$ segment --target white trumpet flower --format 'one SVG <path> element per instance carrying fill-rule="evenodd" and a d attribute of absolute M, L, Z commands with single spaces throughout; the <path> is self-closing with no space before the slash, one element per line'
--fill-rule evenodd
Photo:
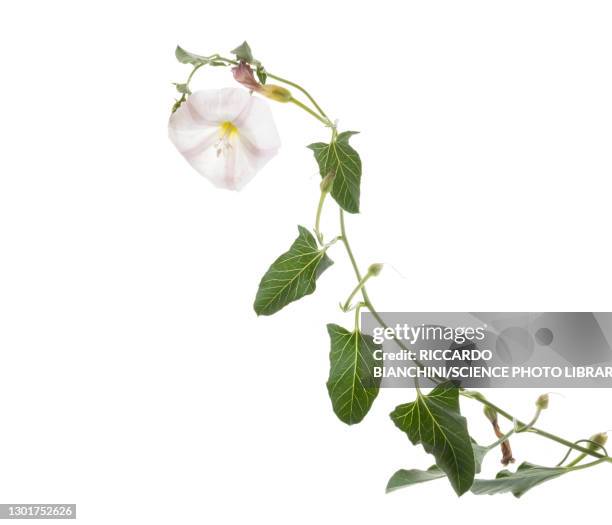
<path fill-rule="evenodd" d="M 169 138 L 194 169 L 218 187 L 233 190 L 238 190 L 245 186 L 266 163 L 277 154 L 280 144 L 280 138 L 267 102 L 239 88 L 227 88 L 218 90 L 204 90 L 193 93 L 172 115 L 169 122 Z"/>

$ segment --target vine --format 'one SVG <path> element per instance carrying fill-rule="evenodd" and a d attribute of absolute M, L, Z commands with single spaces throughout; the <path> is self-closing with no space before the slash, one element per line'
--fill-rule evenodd
<path fill-rule="evenodd" d="M 250 91 L 277 102 L 293 105 L 321 123 L 330 133 L 329 141 L 310 144 L 321 177 L 320 190 L 312 231 L 302 226 L 298 226 L 298 236 L 288 250 L 275 260 L 261 279 L 254 304 L 257 315 L 272 315 L 293 302 L 313 293 L 318 279 L 333 263 L 328 253 L 335 244 L 342 246 L 352 268 L 356 283 L 340 306 L 342 311 L 353 316 L 352 327 L 348 329 L 335 324 L 327 325 L 330 342 L 330 372 L 327 386 L 333 409 L 339 419 L 349 425 L 358 423 L 367 415 L 379 392 L 380 382 L 373 374 L 374 351 L 381 347 L 368 335 L 361 332 L 360 312 L 367 309 L 382 328 L 389 328 L 373 304 L 367 289 L 367 283 L 381 273 L 383 264 L 372 263 L 364 273 L 358 264 L 347 233 L 346 214 L 359 213 L 362 168 L 360 156 L 350 143 L 355 131 L 338 131 L 337 126 L 308 91 L 299 84 L 269 72 L 254 56 L 248 44 L 244 43 L 232 51 L 233 59 L 216 54 L 208 56 L 193 54 L 177 46 L 176 57 L 181 63 L 191 65 L 192 69 L 184 82 L 175 84 L 180 96 L 173 105 L 170 126 L 172 140 L 193 166 L 219 186 L 235 189 L 254 175 L 253 166 L 263 165 L 278 148 L 274 126 L 262 116 L 259 126 L 263 131 L 250 138 L 245 152 L 239 154 L 239 138 L 244 113 L 265 113 L 264 109 L 251 110 L 252 99 L 263 100 L 227 92 L 219 95 L 213 104 L 237 105 L 235 99 L 249 109 L 240 112 L 234 120 L 220 120 L 211 127 L 208 116 L 203 114 L 212 103 L 211 94 L 204 94 L 189 107 L 193 95 L 190 85 L 195 73 L 205 66 L 231 68 L 235 80 Z M 479 392 L 462 388 L 450 382 L 439 382 L 426 394 L 415 378 L 416 399 L 398 406 L 389 416 L 414 445 L 421 444 L 426 452 L 434 456 L 435 464 L 427 470 L 399 470 L 390 477 L 387 487 L 389 491 L 440 478 L 447 478 L 456 493 L 494 494 L 509 492 L 518 497 L 537 485 L 569 473 L 612 461 L 605 448 L 607 434 L 600 433 L 573 442 L 535 426 L 541 414 L 549 405 L 548 395 L 542 395 L 536 400 L 534 417 L 527 424 L 492 402 Z M 516 433 L 534 434 L 567 448 L 566 456 L 553 467 L 524 462 L 513 472 L 504 468 L 492 479 L 479 479 L 481 464 L 486 454 L 500 447 L 504 466 L 514 462 L 509 439 Z M 461 415 L 460 399 L 481 403 L 497 439 L 488 446 L 479 445 L 469 434 L 466 419 Z M 338 209 L 338 233 L 327 242 L 320 226 L 322 214 L 330 202 L 330 196 Z M 205 164 L 200 157 L 208 147 L 216 147 L 216 158 L 207 162 L 224 162 L 221 173 Z M 511 430 L 503 434 L 497 417 L 501 417 L 512 423 Z M 249 158 L 242 171 L 235 169 L 241 154 Z M 393 339 L 400 349 L 409 351 L 400 338 Z M 579 454 L 566 464 L 573 451 Z M 290 89 L 296 90 L 301 98 L 296 98 Z M 269 78 L 280 83 L 270 85 Z"/>

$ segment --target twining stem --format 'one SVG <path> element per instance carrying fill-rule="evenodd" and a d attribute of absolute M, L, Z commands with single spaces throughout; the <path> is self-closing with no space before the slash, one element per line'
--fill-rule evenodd
<path fill-rule="evenodd" d="M 194 67 L 188 77 L 185 83 L 187 87 L 188 87 L 196 71 L 202 67 L 206 63 L 200 63 L 195 66 Z"/>
<path fill-rule="evenodd" d="M 525 432 L 532 428 L 538 420 L 542 410 L 542 408 L 538 406 L 535 414 L 531 421 L 525 426 L 519 428 L 517 427 L 518 423 L 515 423 L 515 428 L 517 433 L 520 433 Z"/>
<path fill-rule="evenodd" d="M 296 105 L 313 116 L 314 117 L 328 127 L 332 127 L 332 124 L 327 117 L 321 117 L 314 111 L 300 101 L 292 97 L 290 100 L 290 102 Z"/>
<path fill-rule="evenodd" d="M 602 458 L 595 461 L 581 465 L 573 466 L 570 467 L 569 465 L 565 467 L 574 471 L 589 468 L 597 465 L 605 461 L 609 461 L 611 459 L 609 458 Z"/>
<path fill-rule="evenodd" d="M 363 282 L 363 278 L 350 245 L 350 243 L 346 233 L 346 229 L 344 217 L 344 210 L 339 207 L 340 227 L 342 241 L 354 271 L 356 277 L 359 283 Z M 381 327 L 386 329 L 389 328 L 388 326 L 374 307 L 369 297 L 366 287 L 363 285 L 359 288 L 363 298 L 364 307 L 365 306 L 377 321 Z M 394 340 L 401 349 L 408 352 L 409 350 L 400 339 L 394 338 Z M 420 389 L 418 379 L 415 377 L 415 387 L 419 395 L 420 393 Z M 414 361 L 421 369 L 423 365 L 419 360 L 415 359 Z"/>
<path fill-rule="evenodd" d="M 320 230 L 320 223 L 322 211 L 326 196 L 327 196 L 328 192 L 322 190 L 317 208 L 315 223 L 314 230 L 317 239 L 322 246 L 323 244 L 323 236 Z"/>
<path fill-rule="evenodd" d="M 322 117 L 323 116 L 329 123 L 329 119 L 325 113 L 319 105 L 306 89 L 298 84 L 278 76 L 270 73 L 266 71 L 268 77 L 284 83 L 297 89 L 303 93 L 310 101 L 315 107 Z"/>
<path fill-rule="evenodd" d="M 574 450 L 590 455 L 603 461 L 612 462 L 612 457 L 607 456 L 581 446 L 575 443 L 569 441 L 556 435 L 535 427 L 531 427 L 526 431 L 549 439 Z M 527 426 L 526 424 L 491 402 L 478 392 L 462 390 L 460 394 L 471 399 L 478 401 L 484 405 L 490 407 L 507 420 L 515 422 L 516 425 Z"/>
<path fill-rule="evenodd" d="M 574 444 L 584 443 L 588 443 L 602 450 L 605 456 L 608 456 L 608 453 L 606 449 L 603 445 L 589 439 L 580 439 L 582 440 L 575 441 Z M 555 466 L 561 466 L 567 459 L 570 455 L 573 449 L 569 448 L 567 452 L 560 462 Z"/>
<path fill-rule="evenodd" d="M 351 302 L 355 295 L 361 290 L 362 290 L 366 283 L 373 275 L 369 271 L 358 283 L 351 293 L 342 306 L 342 310 L 345 312 L 349 311 Z"/>
<path fill-rule="evenodd" d="M 566 467 L 570 468 L 575 466 L 579 463 L 585 458 L 587 457 L 587 454 L 583 453 L 580 453 L 576 458 L 566 465 Z"/>
<path fill-rule="evenodd" d="M 361 308 L 365 306 L 365 303 L 361 302 L 360 302 L 356 305 L 355 310 L 355 317 L 354 322 L 355 330 L 356 332 L 360 330 L 360 312 Z"/>
<path fill-rule="evenodd" d="M 340 226 L 342 239 L 350 261 L 358 281 L 362 281 L 362 277 L 355 258 L 346 235 L 346 231 L 344 217 L 344 213 L 342 209 L 340 209 Z M 369 302 L 367 291 L 365 288 L 362 288 L 362 294 L 364 298 L 364 302 Z"/>
<path fill-rule="evenodd" d="M 495 448 L 503 443 L 503 442 L 508 440 L 515 432 L 515 428 L 514 428 L 510 430 L 510 431 L 503 435 L 497 440 L 488 446 L 486 447 L 489 451 Z"/>
<path fill-rule="evenodd" d="M 527 431 L 532 428 L 537 421 L 542 410 L 541 407 L 537 407 L 536 413 L 530 422 L 525 426 L 520 427 L 517 421 L 513 419 L 513 427 L 510 431 L 503 435 L 496 441 L 487 447 L 488 450 L 491 450 L 500 445 L 515 433 L 519 433 Z"/>

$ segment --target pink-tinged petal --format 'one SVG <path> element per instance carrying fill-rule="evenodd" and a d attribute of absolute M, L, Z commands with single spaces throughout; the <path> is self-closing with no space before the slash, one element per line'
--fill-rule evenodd
<path fill-rule="evenodd" d="M 255 172 L 261 170 L 277 153 L 279 149 L 261 149 L 255 148 L 246 138 L 245 136 L 240 137 L 241 146 L 240 150 L 242 154 L 246 159 Z"/>
<path fill-rule="evenodd" d="M 239 88 L 226 88 L 218 90 L 202 90 L 193 93 L 188 99 L 173 115 L 174 116 L 185 108 L 185 111 L 189 112 L 193 122 L 202 125 L 217 125 L 227 121 L 233 121 L 244 109 L 250 102 L 250 94 Z"/>
<path fill-rule="evenodd" d="M 268 103 L 263 99 L 256 97 L 252 97 L 251 103 L 240 115 L 235 122 L 241 137 L 245 138 L 254 147 L 259 150 L 272 151 L 277 152 L 281 145 L 280 137 L 277 129 Z"/>
<path fill-rule="evenodd" d="M 238 190 L 245 186 L 255 175 L 257 171 L 256 167 L 251 161 L 251 156 L 242 148 L 238 138 L 233 138 L 229 144 L 229 148 L 224 149 L 222 153 L 218 153 L 217 148 L 210 148 L 198 156 L 190 160 L 190 164 L 217 187 L 230 190 Z"/>

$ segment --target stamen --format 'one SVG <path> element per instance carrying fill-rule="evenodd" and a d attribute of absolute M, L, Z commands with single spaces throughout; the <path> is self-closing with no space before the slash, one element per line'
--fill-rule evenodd
<path fill-rule="evenodd" d="M 219 131 L 220 137 L 215 146 L 218 158 L 221 154 L 225 153 L 232 148 L 230 141 L 230 138 L 234 135 L 238 133 L 238 129 L 232 122 L 228 121 L 224 121 L 219 127 Z"/>

